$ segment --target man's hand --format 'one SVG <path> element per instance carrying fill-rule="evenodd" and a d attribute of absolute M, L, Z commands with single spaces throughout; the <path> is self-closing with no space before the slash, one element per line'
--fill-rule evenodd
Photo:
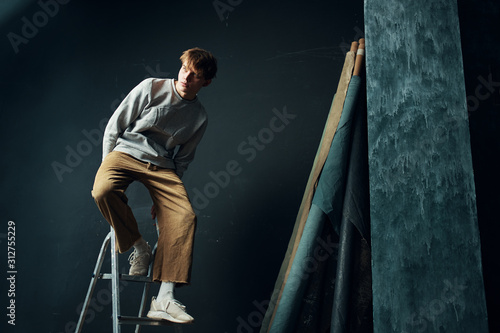
<path fill-rule="evenodd" d="M 151 210 L 151 216 L 153 220 L 156 219 L 156 209 L 154 204 L 153 203 Z"/>

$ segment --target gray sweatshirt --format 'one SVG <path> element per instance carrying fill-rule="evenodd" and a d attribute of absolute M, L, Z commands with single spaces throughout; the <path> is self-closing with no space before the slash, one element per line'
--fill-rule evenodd
<path fill-rule="evenodd" d="M 142 161 L 151 163 L 160 167 L 173 169 L 180 178 L 194 157 L 196 148 L 204 133 L 207 125 L 207 114 L 197 97 L 193 100 L 186 100 L 180 97 L 175 88 L 174 79 L 158 79 L 150 78 L 143 81 L 130 92 L 114 112 L 105 129 L 103 140 L 103 160 L 112 150 L 126 153 Z"/>

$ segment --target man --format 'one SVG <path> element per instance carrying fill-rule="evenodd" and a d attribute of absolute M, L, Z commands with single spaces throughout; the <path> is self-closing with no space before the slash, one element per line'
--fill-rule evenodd
<path fill-rule="evenodd" d="M 127 201 L 125 190 L 134 180 L 143 183 L 149 191 L 153 202 L 152 217 L 157 219 L 159 231 L 157 250 L 153 267 L 153 280 L 161 283 L 158 296 L 153 298 L 147 317 L 155 319 L 164 319 L 179 323 L 188 323 L 194 321 L 183 305 L 174 298 L 174 288 L 176 284 L 189 284 L 190 278 L 196 218 L 181 178 L 189 163 L 193 160 L 196 148 L 204 133 L 207 125 L 207 114 L 196 95 L 201 88 L 209 85 L 216 74 L 217 62 L 211 53 L 198 47 L 184 51 L 180 59 L 182 64 L 177 79 L 146 79 L 136 86 L 122 102 L 109 120 L 103 137 L 103 161 L 96 175 L 92 194 L 100 211 L 114 229 L 119 253 L 135 248 L 129 259 L 131 265 L 129 275 L 146 275 L 152 255 L 150 247 L 140 234 L 137 223 Z"/>

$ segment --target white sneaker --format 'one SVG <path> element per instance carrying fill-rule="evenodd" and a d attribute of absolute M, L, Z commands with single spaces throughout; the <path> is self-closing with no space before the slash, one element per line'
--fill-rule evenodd
<path fill-rule="evenodd" d="M 129 270 L 129 275 L 139 275 L 143 276 L 147 275 L 150 262 L 152 258 L 152 253 L 151 248 L 148 243 L 148 248 L 147 252 L 138 255 L 137 250 L 134 250 L 129 257 L 129 262 L 131 266 Z"/>
<path fill-rule="evenodd" d="M 186 307 L 176 300 L 170 300 L 166 299 L 160 302 L 156 302 L 156 297 L 153 297 L 150 310 L 147 315 L 148 318 L 155 319 L 161 319 L 170 321 L 176 323 L 191 323 L 195 320 L 193 317 L 186 313 Z"/>

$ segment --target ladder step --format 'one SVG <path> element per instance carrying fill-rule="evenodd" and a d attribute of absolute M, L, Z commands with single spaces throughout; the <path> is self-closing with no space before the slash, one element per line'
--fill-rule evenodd
<path fill-rule="evenodd" d="M 120 324 L 144 325 L 159 326 L 172 326 L 176 324 L 166 320 L 157 320 L 145 317 L 122 316 L 121 317 L 120 315 L 118 319 Z"/>
<path fill-rule="evenodd" d="M 152 278 L 148 276 L 142 276 L 123 274 L 119 274 L 119 279 L 122 280 L 137 282 L 144 282 L 149 283 L 153 282 Z M 99 273 L 99 278 L 104 280 L 108 280 L 112 278 L 112 274 L 110 273 Z"/>

